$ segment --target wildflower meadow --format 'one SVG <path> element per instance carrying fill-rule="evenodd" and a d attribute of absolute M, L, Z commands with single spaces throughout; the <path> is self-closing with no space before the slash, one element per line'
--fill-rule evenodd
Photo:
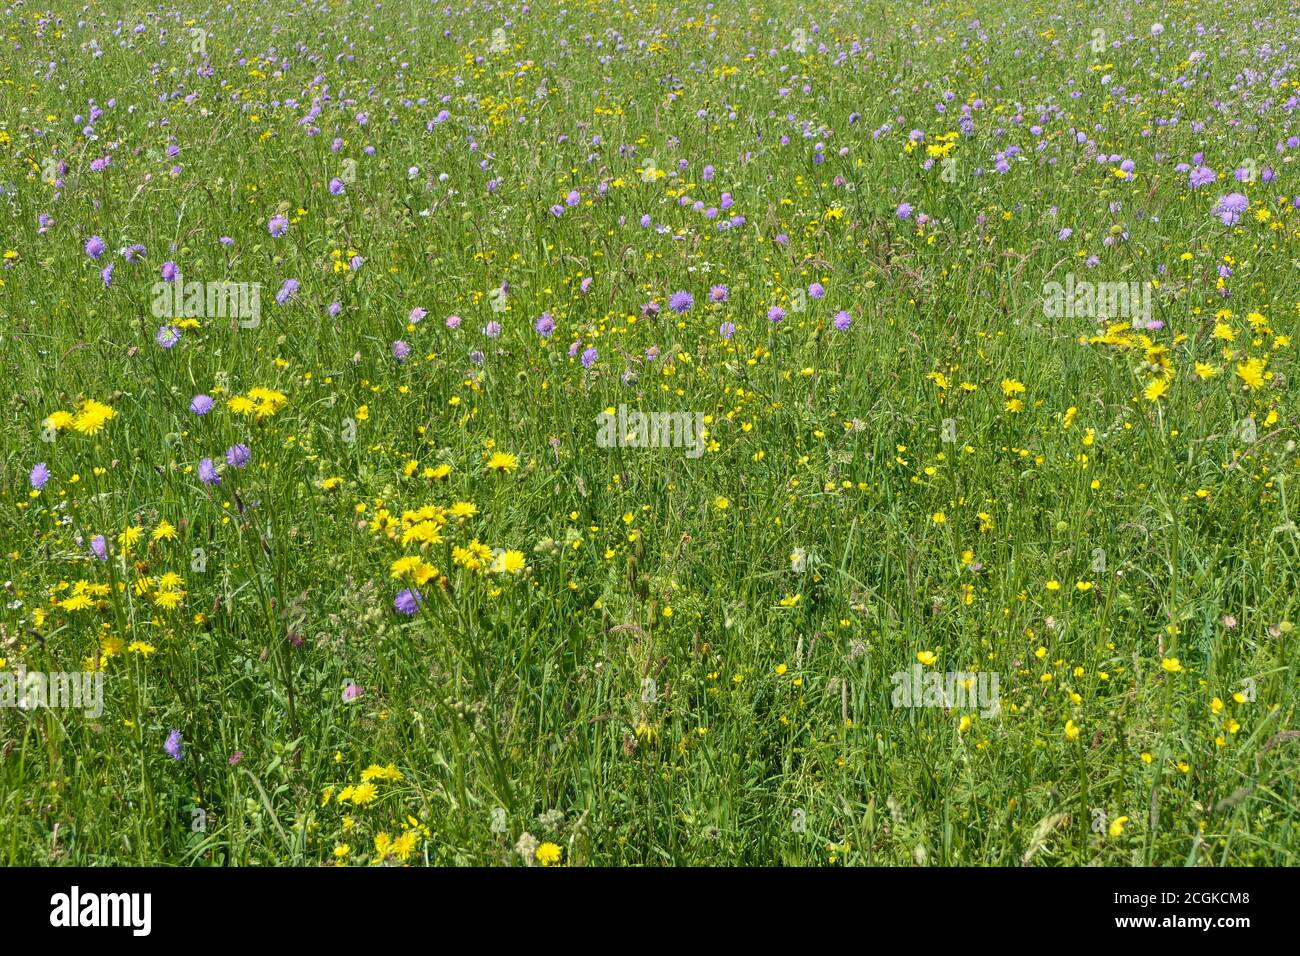
<path fill-rule="evenodd" d="M 1300 308 L 1300 15 L 1283 3 L 706 0 L 272 0 L 249 2 L 0 1 L 0 865 L 227 866 L 1257 866 L 1300 864 L 1300 617 L 1295 344 Z"/>

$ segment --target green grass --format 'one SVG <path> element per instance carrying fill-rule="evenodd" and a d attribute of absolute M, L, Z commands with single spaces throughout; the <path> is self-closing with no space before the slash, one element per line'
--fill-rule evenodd
<path fill-rule="evenodd" d="M 1230 11 L 1170 2 L 1146 12 L 1115 4 L 663 4 L 535 2 L 506 14 L 478 6 L 273 0 L 260 5 L 171 4 L 164 18 L 109 1 L 44 24 L 30 5 L 0 15 L 0 253 L 0 433 L 4 667 L 49 673 L 103 668 L 104 713 L 0 707 L 0 863 L 19 864 L 315 865 L 393 863 L 521 865 L 520 837 L 558 846 L 562 865 L 1291 865 L 1299 862 L 1297 700 L 1294 344 L 1300 300 L 1294 170 L 1295 16 L 1256 1 Z M 1044 284 L 1078 280 L 1151 284 L 1156 328 L 1044 314 Z M 598 447 L 596 417 L 616 406 L 707 415 L 708 451 Z M 164 261 L 190 281 L 262 283 L 260 323 L 151 314 Z M 1001 709 L 893 706 L 894 675 L 919 663 L 928 671 L 998 673 Z M 398 614 L 393 563 L 411 555 L 427 575 L 418 614 Z M 1176 166 L 1200 152 L 1219 180 L 1195 190 Z M 102 428 L 77 430 L 86 399 L 114 409 Z M 1250 200 L 1235 226 L 1213 214 L 1230 191 Z M 426 507 L 439 535 L 402 543 Z M 521 560 L 464 557 L 471 541 Z M 237 442 L 252 451 L 246 468 L 223 462 Z M 218 463 L 221 484 L 199 480 L 203 458 Z M 154 333 L 174 323 L 181 341 L 163 349 Z M 216 399 L 204 417 L 187 410 L 197 393 Z M 182 760 L 163 750 L 172 729 L 183 735 Z M 680 316 L 667 303 L 679 289 L 695 299 Z M 255 415 L 229 403 L 254 388 Z"/>

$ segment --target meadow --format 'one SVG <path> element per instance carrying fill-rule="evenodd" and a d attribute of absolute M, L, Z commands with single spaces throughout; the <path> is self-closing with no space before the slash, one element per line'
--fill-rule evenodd
<path fill-rule="evenodd" d="M 987 866 L 1300 864 L 1297 585 L 1295 343 L 1300 313 L 1300 16 L 1275 2 L 800 2 L 290 0 L 0 3 L 0 862 L 8 865 Z"/>

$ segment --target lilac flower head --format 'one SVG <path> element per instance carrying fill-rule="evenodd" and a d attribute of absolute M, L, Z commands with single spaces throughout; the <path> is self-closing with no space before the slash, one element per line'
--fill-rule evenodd
<path fill-rule="evenodd" d="M 394 607 L 400 613 L 407 616 L 413 616 L 424 601 L 418 590 L 408 588 L 399 592 L 394 601 Z"/>
<path fill-rule="evenodd" d="M 87 255 L 94 260 L 98 260 L 103 254 L 105 250 L 105 244 L 103 239 L 97 235 L 93 235 L 86 240 L 84 248 Z"/>
<path fill-rule="evenodd" d="M 544 313 L 536 320 L 535 329 L 538 334 L 545 338 L 549 338 L 554 333 L 555 327 L 555 323 L 553 317 L 548 313 Z"/>
<path fill-rule="evenodd" d="M 268 225 L 268 231 L 272 237 L 278 238 L 284 236 L 288 229 L 289 224 L 287 218 L 282 215 L 276 215 L 269 220 Z"/>
<path fill-rule="evenodd" d="M 100 534 L 93 537 L 91 543 L 91 550 L 95 557 L 100 560 L 107 560 L 108 554 L 107 542 L 104 535 Z"/>
<path fill-rule="evenodd" d="M 50 477 L 50 473 L 45 462 L 39 462 L 31 470 L 29 474 L 29 481 L 32 488 L 38 491 L 43 489 L 46 485 Z"/>
<path fill-rule="evenodd" d="M 1226 195 L 1221 198 L 1213 211 L 1224 225 L 1235 225 L 1240 221 L 1242 213 L 1248 208 L 1249 200 L 1241 193 L 1234 192 Z"/>
<path fill-rule="evenodd" d="M 248 464 L 251 458 L 251 451 L 248 446 L 241 443 L 230 446 L 226 452 L 226 461 L 228 465 L 234 468 L 243 468 Z"/>
<path fill-rule="evenodd" d="M 199 462 L 198 469 L 198 473 L 200 480 L 209 485 L 216 485 L 220 483 L 221 479 L 211 458 L 204 458 Z"/>
<path fill-rule="evenodd" d="M 590 369 L 596 362 L 598 358 L 598 353 L 596 347 L 592 346 L 584 350 L 581 356 L 581 362 L 584 368 Z"/>
<path fill-rule="evenodd" d="M 767 315 L 768 320 L 773 323 L 780 323 L 785 317 L 786 313 L 783 308 L 775 305 L 769 308 Z"/>
<path fill-rule="evenodd" d="M 214 403 L 213 399 L 206 394 L 198 394 L 193 397 L 189 406 L 189 410 L 194 414 L 200 417 L 207 414 L 213 407 Z"/>
<path fill-rule="evenodd" d="M 158 345 L 165 349 L 170 349 L 174 347 L 180 339 L 181 335 L 179 330 L 174 326 L 162 326 L 158 330 L 155 336 L 155 340 Z"/>
<path fill-rule="evenodd" d="M 399 362 L 403 362 L 408 356 L 411 350 L 409 345 L 405 342 L 401 340 L 397 340 L 392 343 L 391 350 L 392 354 Z"/>
<path fill-rule="evenodd" d="M 163 745 L 164 752 L 175 760 L 180 761 L 183 757 L 183 739 L 180 731 L 176 729 L 172 729 L 168 735 Z"/>
<path fill-rule="evenodd" d="M 679 314 L 684 314 L 692 308 L 694 302 L 693 297 L 689 292 L 683 290 L 672 293 L 669 298 L 668 303 L 669 307 L 675 312 Z"/>
<path fill-rule="evenodd" d="M 839 331 L 846 331 L 852 325 L 852 318 L 849 312 L 845 311 L 839 311 L 834 318 L 834 326 Z"/>

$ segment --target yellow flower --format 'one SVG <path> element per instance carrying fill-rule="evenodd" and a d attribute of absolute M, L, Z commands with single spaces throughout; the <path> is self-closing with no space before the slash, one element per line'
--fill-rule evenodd
<path fill-rule="evenodd" d="M 714 503 L 715 507 L 719 510 L 726 510 L 730 504 L 729 500 L 723 496 L 719 496 L 715 498 Z"/>
<path fill-rule="evenodd" d="M 93 435 L 101 431 L 105 424 L 115 416 L 115 411 L 109 406 L 93 400 L 86 400 L 81 405 L 72 423 L 73 429 L 82 434 Z"/>
<path fill-rule="evenodd" d="M 546 867 L 554 865 L 558 863 L 562 856 L 562 848 L 556 844 L 548 841 L 541 844 L 537 849 L 535 853 L 535 859 L 541 866 Z"/>
<path fill-rule="evenodd" d="M 1265 382 L 1264 371 L 1266 360 L 1257 358 L 1253 358 L 1237 365 L 1235 370 L 1237 375 L 1250 390 L 1260 389 Z"/>
<path fill-rule="evenodd" d="M 151 537 L 153 541 L 175 540 L 177 537 L 177 529 L 168 520 L 162 519 L 152 533 Z"/>
<path fill-rule="evenodd" d="M 1181 672 L 1183 668 L 1178 658 L 1174 657 L 1162 659 L 1161 666 L 1166 672 L 1173 673 Z"/>
<path fill-rule="evenodd" d="M 924 650 L 916 653 L 916 659 L 922 664 L 926 666 L 932 666 L 937 660 L 937 655 L 933 652 L 929 650 Z"/>
<path fill-rule="evenodd" d="M 517 550 L 507 550 L 498 555 L 493 564 L 491 570 L 499 574 L 504 573 L 517 574 L 525 568 L 525 559 L 523 553 Z"/>
<path fill-rule="evenodd" d="M 1111 822 L 1108 829 L 1108 833 L 1111 838 L 1119 838 L 1123 833 L 1124 825 L 1128 822 L 1130 818 L 1126 816 L 1120 816 Z"/>
<path fill-rule="evenodd" d="M 1160 399 L 1168 391 L 1168 380 L 1163 378 L 1154 380 L 1148 384 L 1144 390 L 1144 396 L 1147 401 L 1154 402 Z"/>
<path fill-rule="evenodd" d="M 374 802 L 378 795 L 378 788 L 372 783 L 366 782 L 354 788 L 351 788 L 350 800 L 354 805 L 364 807 Z M 341 792 L 338 799 L 342 802 L 344 798 Z"/>
<path fill-rule="evenodd" d="M 502 473 L 506 473 L 514 471 L 518 468 L 518 458 L 514 454 L 503 452 L 496 452 L 492 454 L 487 463 L 488 470 Z"/>
<path fill-rule="evenodd" d="M 1064 731 L 1066 738 L 1071 741 L 1079 740 L 1081 728 L 1076 725 L 1072 719 L 1067 719 Z"/>

